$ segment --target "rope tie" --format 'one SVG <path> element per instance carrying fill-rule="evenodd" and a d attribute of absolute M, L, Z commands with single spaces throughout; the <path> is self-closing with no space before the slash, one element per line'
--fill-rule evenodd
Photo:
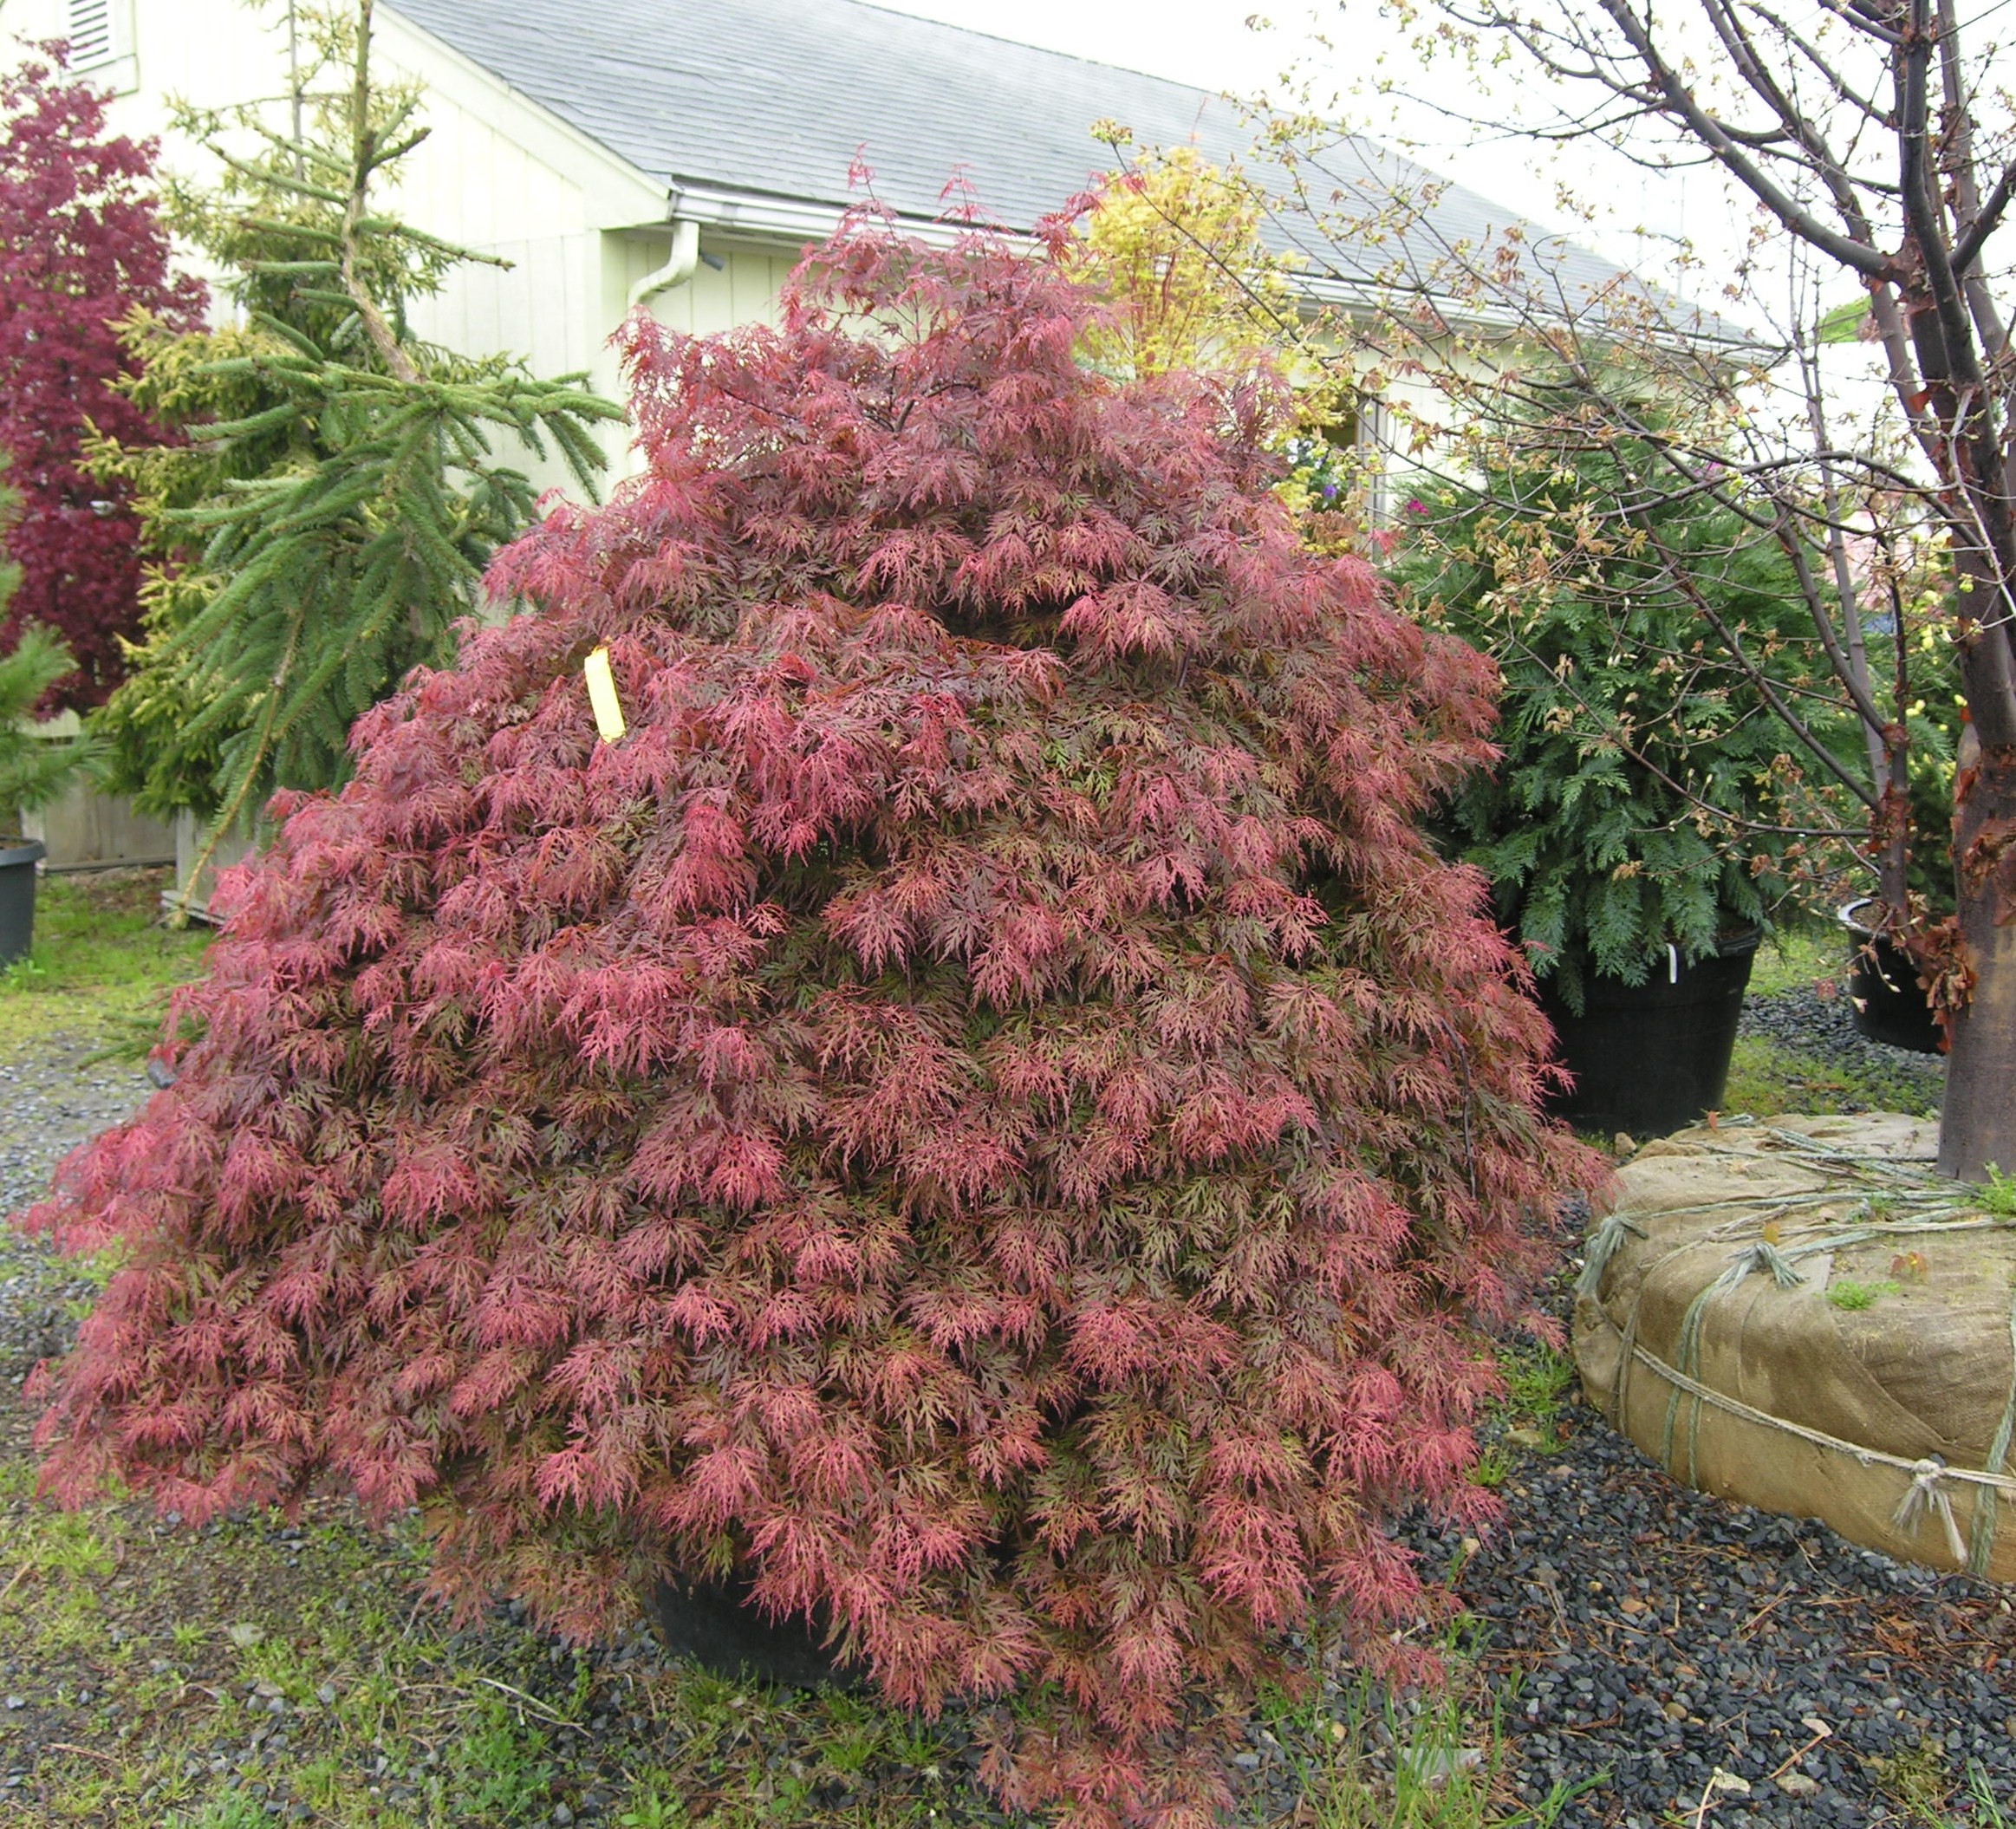
<path fill-rule="evenodd" d="M 1727 1414 L 1851 1458 L 1864 1466 L 1882 1465 L 1911 1475 L 1915 1484 L 1922 1474 L 1937 1476 L 1926 1483 L 1939 1489 L 1931 1502 L 1951 1511 L 1946 1489 L 1956 1486 L 1974 1488 L 1986 1497 L 2016 1502 L 2016 1478 L 1998 1472 L 1954 1468 L 1935 1459 L 1911 1461 L 1840 1438 L 1761 1409 L 1707 1386 L 1640 1344 L 1632 1344 L 1631 1357 L 1676 1390 Z"/>
<path fill-rule="evenodd" d="M 1996 1525 L 1996 1507 L 1975 1507 L 1968 1563 L 1971 1573 L 1985 1577 L 1992 1556 Z M 2013 1383 L 1984 1467 L 1986 1472 L 2001 1474 L 2016 1432 L 2016 1371 L 2013 1371 Z M 2008 1325 L 2013 1367 L 2016 1367 L 2016 1299 L 2013 1299 Z"/>
<path fill-rule="evenodd" d="M 1574 1286 L 1577 1295 L 1596 1296 L 1609 1264 L 1629 1234 L 1642 1240 L 1648 1236 L 1646 1229 L 1621 1212 L 1613 1212 L 1603 1219 L 1585 1247 L 1584 1265 Z"/>
<path fill-rule="evenodd" d="M 1893 1521 L 1902 1533 L 1915 1532 L 1921 1518 L 1928 1511 L 1935 1512 L 1941 1520 L 1954 1564 L 1965 1566 L 1968 1560 L 1967 1548 L 1957 1525 L 1947 1488 L 1949 1470 L 1938 1457 L 1928 1457 L 1913 1463 L 1911 1480 L 1893 1516 Z"/>

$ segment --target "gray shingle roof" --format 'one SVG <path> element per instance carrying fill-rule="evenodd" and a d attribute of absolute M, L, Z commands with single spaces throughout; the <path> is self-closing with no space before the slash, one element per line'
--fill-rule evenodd
<path fill-rule="evenodd" d="M 1215 96 L 1177 83 L 845 0 L 393 0 L 399 11 L 651 176 L 842 205 L 857 199 L 847 180 L 857 148 L 875 172 L 876 194 L 903 215 L 933 218 L 955 166 L 966 168 L 988 212 L 1021 228 L 1058 205 L 1111 162 L 1088 129 L 1100 117 L 1120 119 L 1151 144 L 1199 137 L 1218 147 L 1236 138 L 1231 108 Z"/>
<path fill-rule="evenodd" d="M 1020 230 L 1063 205 L 1112 164 L 1112 154 L 1089 132 L 1096 120 L 1116 120 L 1149 147 L 1193 141 L 1220 162 L 1244 153 L 1252 136 L 1228 101 L 1184 84 L 846 0 L 391 0 L 399 12 L 668 188 L 682 184 L 838 207 L 861 199 L 848 181 L 856 158 L 873 171 L 875 196 L 904 217 L 937 218 L 947 181 L 963 173 L 988 217 Z M 1425 223 L 1403 238 L 1416 266 L 1431 263 L 1439 244 L 1458 238 L 1474 244 L 1518 221 L 1517 214 L 1453 183 L 1441 188 Z M 1345 137 L 1323 157 L 1329 183 L 1356 190 L 1388 178 L 1414 185 L 1429 175 L 1381 146 Z M 1551 236 L 1551 251 L 1571 291 L 1597 291 L 1619 276 L 1615 263 Z"/>

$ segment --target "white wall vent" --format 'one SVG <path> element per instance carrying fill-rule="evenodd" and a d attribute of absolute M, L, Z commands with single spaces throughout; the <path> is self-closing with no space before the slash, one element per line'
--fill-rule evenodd
<path fill-rule="evenodd" d="M 108 62 L 126 50 L 115 29 L 115 0 L 68 0 L 66 35 L 69 44 L 69 60 L 72 69 L 82 69 Z"/>

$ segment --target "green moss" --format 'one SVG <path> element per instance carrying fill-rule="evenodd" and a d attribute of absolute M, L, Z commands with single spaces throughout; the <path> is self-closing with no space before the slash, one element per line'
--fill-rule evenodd
<path fill-rule="evenodd" d="M 1929 1737 L 1888 1756 L 1872 1755 L 1866 1761 L 1883 1794 L 1901 1810 L 1905 1821 L 1923 1825 L 1926 1829 L 1946 1829 L 1946 1806 L 1956 1787 L 1947 1766 L 1944 1748 L 1939 1741 Z"/>

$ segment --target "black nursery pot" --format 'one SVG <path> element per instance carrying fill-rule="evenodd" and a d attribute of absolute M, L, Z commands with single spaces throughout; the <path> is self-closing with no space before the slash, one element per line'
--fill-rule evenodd
<path fill-rule="evenodd" d="M 710 1583 L 660 1580 L 654 1594 L 651 1611 L 665 1650 L 732 1680 L 749 1678 L 784 1687 L 810 1688 L 849 1683 L 855 1677 L 851 1667 L 836 1663 L 820 1643 L 820 1637 L 799 1620 L 773 1621 L 753 1603 L 747 1582 Z"/>
<path fill-rule="evenodd" d="M 1753 929 L 1720 942 L 1716 952 L 1690 965 L 1675 961 L 1636 986 L 1585 972 L 1585 1012 L 1571 1013 L 1548 980 L 1540 986 L 1540 1002 L 1557 1033 L 1559 1058 L 1573 1077 L 1573 1089 L 1550 1100 L 1550 1109 L 1583 1130 L 1644 1136 L 1667 1134 L 1720 1109 L 1726 1089 L 1741 1005 L 1760 934 Z"/>
<path fill-rule="evenodd" d="M 1848 984 L 1854 1029 L 1866 1038 L 1925 1054 L 1941 1052 L 1941 1033 L 1918 980 L 1916 967 L 1903 951 L 1861 921 L 1858 913 L 1872 905 L 1865 901 L 1843 907 L 1837 916 L 1851 938 Z"/>
<path fill-rule="evenodd" d="M 44 844 L 36 840 L 0 840 L 0 967 L 28 956 L 32 942 L 37 863 L 46 854 Z"/>

